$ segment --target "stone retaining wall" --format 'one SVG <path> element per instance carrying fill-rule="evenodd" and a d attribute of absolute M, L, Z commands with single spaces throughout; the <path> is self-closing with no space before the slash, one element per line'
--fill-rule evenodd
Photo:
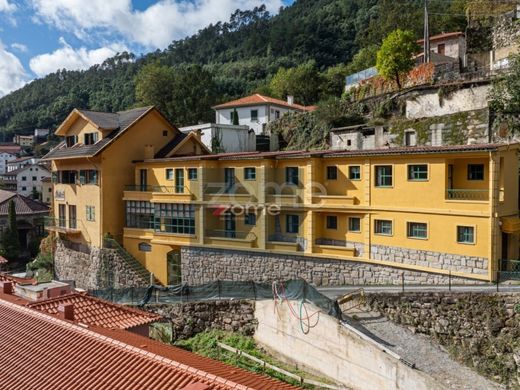
<path fill-rule="evenodd" d="M 409 328 L 412 332 L 426 334 L 447 348 L 454 357 L 489 378 L 505 384 L 510 388 L 520 388 L 520 299 L 520 295 L 503 293 L 406 293 L 394 294 L 367 294 L 366 305 L 396 323 Z"/>
<path fill-rule="evenodd" d="M 185 339 L 192 337 L 201 332 L 214 329 L 241 333 L 245 335 L 253 335 L 257 322 L 254 315 L 255 307 L 255 301 L 239 300 L 221 300 L 217 301 L 193 302 L 174 304 L 148 304 L 143 309 L 160 314 L 171 321 L 172 325 L 172 340 Z"/>
<path fill-rule="evenodd" d="M 119 288 L 149 286 L 149 280 L 144 280 L 131 269 L 127 265 L 124 260 L 120 257 L 116 250 L 93 247 L 88 248 L 89 253 L 80 252 L 66 247 L 63 242 L 57 239 L 54 257 L 55 277 L 60 280 L 74 280 L 76 287 L 87 289 Z"/>
<path fill-rule="evenodd" d="M 261 281 L 286 280 L 296 278 L 302 278 L 315 285 L 323 286 L 378 284 L 400 284 L 404 274 L 404 282 L 410 284 L 449 284 L 448 276 L 431 273 L 405 270 L 381 265 L 376 265 L 359 262 L 292 255 L 218 249 L 208 249 L 200 247 L 182 247 L 181 252 L 182 263 L 181 268 L 183 282 L 191 284 L 201 284 L 216 280 L 225 280 L 246 281 L 250 280 Z M 452 277 L 452 284 L 476 284 L 483 283 L 475 280 Z"/>
<path fill-rule="evenodd" d="M 436 268 L 474 274 L 486 275 L 488 271 L 488 259 L 481 257 L 464 256 L 460 255 L 437 252 L 410 249 L 406 248 L 395 247 L 376 245 L 371 245 L 371 258 L 378 260 L 384 260 L 407 264 L 422 266 L 433 266 Z"/>

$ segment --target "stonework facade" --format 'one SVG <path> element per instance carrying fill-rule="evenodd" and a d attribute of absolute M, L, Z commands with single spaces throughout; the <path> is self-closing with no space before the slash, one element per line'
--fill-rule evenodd
<path fill-rule="evenodd" d="M 182 281 L 191 284 L 199 284 L 217 280 L 226 280 L 245 281 L 249 280 L 262 281 L 284 280 L 298 278 L 302 278 L 317 286 L 359 285 L 368 284 L 400 284 L 404 278 L 405 283 L 422 285 L 427 284 L 449 284 L 449 276 L 417 271 L 405 270 L 382 265 L 377 265 L 351 261 L 318 258 L 307 256 L 287 255 L 247 251 L 233 251 L 222 249 L 207 249 L 200 247 L 185 247 L 181 249 L 182 267 Z M 479 281 L 453 277 L 450 281 L 455 284 L 479 284 Z"/>
<path fill-rule="evenodd" d="M 488 271 L 488 259 L 481 257 L 464 256 L 431 251 L 417 250 L 412 249 L 377 245 L 371 245 L 371 258 L 378 260 L 384 260 L 427 267 L 435 264 L 437 268 L 474 274 L 480 274 L 485 275 Z"/>
<path fill-rule="evenodd" d="M 116 250 L 102 248 L 82 246 L 82 251 L 76 250 L 66 246 L 64 242 L 57 240 L 54 256 L 54 263 L 56 278 L 60 280 L 74 280 L 76 287 L 87 289 L 119 288 L 149 286 L 149 280 L 146 280 L 129 267 Z"/>

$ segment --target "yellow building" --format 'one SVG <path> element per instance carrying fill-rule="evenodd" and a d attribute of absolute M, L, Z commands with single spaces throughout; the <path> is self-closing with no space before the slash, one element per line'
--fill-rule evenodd
<path fill-rule="evenodd" d="M 126 224 L 124 230 L 124 247 L 164 284 L 177 283 L 182 279 L 191 282 L 213 278 L 243 280 L 256 275 L 258 279 L 293 276 L 331 278 L 336 276 L 325 272 L 340 273 L 346 270 L 363 281 L 386 282 L 385 277 L 396 270 L 414 276 L 418 282 L 441 281 L 449 274 L 454 277 L 491 282 L 495 277 L 499 259 L 517 259 L 520 224 L 518 217 L 518 145 L 479 145 L 400 148 L 354 151 L 277 152 L 187 156 L 168 155 L 164 158 L 146 158 L 135 163 L 135 170 L 123 198 L 126 209 Z M 293 267 L 293 272 L 285 272 L 285 266 Z M 189 253 L 196 248 L 198 258 Z"/>
<path fill-rule="evenodd" d="M 47 222 L 47 229 L 58 233 L 63 239 L 90 247 L 102 248 L 103 238 L 108 235 L 117 238 L 121 238 L 125 221 L 125 207 L 122 199 L 125 186 L 134 182 L 134 161 L 165 156 L 172 151 L 187 154 L 209 153 L 194 133 L 185 136 L 156 109 L 152 107 L 144 107 L 116 113 L 99 112 L 74 109 L 54 133 L 58 136 L 64 137 L 64 141 L 46 155 L 44 159 L 52 162 L 53 185 L 52 208 L 55 216 Z M 146 181 L 146 177 L 142 177 L 140 181 Z"/>

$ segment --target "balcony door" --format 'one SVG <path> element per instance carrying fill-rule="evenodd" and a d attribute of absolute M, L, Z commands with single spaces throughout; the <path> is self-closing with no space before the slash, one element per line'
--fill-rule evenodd
<path fill-rule="evenodd" d="M 235 169 L 233 168 L 225 168 L 224 172 L 225 188 L 225 192 L 230 194 L 233 190 L 235 185 Z"/>
<path fill-rule="evenodd" d="M 175 193 L 177 193 L 182 194 L 184 191 L 184 169 L 180 168 L 175 170 Z"/>
<path fill-rule="evenodd" d="M 69 228 L 74 229 L 78 228 L 77 227 L 77 219 L 76 206 L 74 205 L 69 205 Z"/>
<path fill-rule="evenodd" d="M 140 190 L 142 191 L 146 191 L 147 189 L 147 169 L 140 169 Z"/>
<path fill-rule="evenodd" d="M 64 204 L 59 204 L 58 209 L 58 223 L 59 227 L 65 228 L 66 226 L 66 205 Z"/>
<path fill-rule="evenodd" d="M 236 236 L 236 224 L 235 215 L 232 213 L 226 213 L 224 216 L 225 220 L 223 221 L 225 222 L 224 233 L 225 237 L 230 238 L 235 238 Z"/>

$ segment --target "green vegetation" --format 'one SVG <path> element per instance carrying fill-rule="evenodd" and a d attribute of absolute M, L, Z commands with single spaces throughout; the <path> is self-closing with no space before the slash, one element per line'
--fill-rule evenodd
<path fill-rule="evenodd" d="M 53 250 L 55 243 L 55 237 L 52 235 L 48 235 L 48 236 L 39 241 L 39 252 L 34 260 L 28 263 L 26 267 L 27 271 L 31 271 L 37 274 L 37 281 L 47 281 L 52 280 L 54 272 L 54 265 Z"/>
<path fill-rule="evenodd" d="M 310 71 L 313 81 L 318 72 L 319 85 L 316 92 L 296 91 L 297 99 L 306 104 L 313 104 L 320 100 L 338 96 L 342 93 L 344 75 L 373 65 L 375 49 L 386 35 L 398 27 L 413 31 L 416 37 L 421 36 L 423 0 L 400 2 L 389 0 L 297 0 L 293 6 L 283 8 L 277 16 L 271 16 L 263 6 L 250 10 L 236 11 L 228 21 L 210 25 L 191 37 L 173 42 L 168 48 L 139 57 L 124 52 L 84 71 L 72 71 L 60 70 L 41 79 L 33 81 L 23 88 L 0 99 L 0 140 L 9 138 L 15 130 L 19 132 L 28 131 L 36 127 L 56 127 L 74 107 L 106 111 L 124 110 L 139 104 L 160 103 L 168 107 L 168 115 L 176 125 L 210 119 L 210 105 L 256 92 L 270 93 L 271 80 L 281 67 L 293 74 L 299 74 L 301 70 Z M 448 4 L 443 0 L 430 0 L 431 13 L 443 14 L 432 17 L 431 30 L 433 34 L 445 31 L 464 30 L 466 23 L 461 15 L 465 0 L 454 0 Z M 146 85 L 155 85 L 163 77 L 168 81 L 168 85 L 194 82 L 196 87 L 192 93 L 184 84 L 178 93 L 158 88 L 161 93 L 153 94 Z M 156 74 L 147 78 L 139 71 L 150 63 Z M 171 72 L 165 72 L 155 64 L 171 68 Z M 209 83 L 208 91 L 199 88 L 205 82 Z M 187 99 L 181 102 L 178 97 L 187 92 Z M 288 86 L 275 94 L 288 93 Z M 204 72 L 197 73 L 193 66 L 201 67 Z M 179 108 L 171 109 L 172 105 L 182 103 Z M 193 99 L 198 93 L 203 93 L 201 98 Z M 142 85 L 136 92 L 136 82 Z"/>
<path fill-rule="evenodd" d="M 200 333 L 190 339 L 177 341 L 175 345 L 204 356 L 251 371 L 264 374 L 294 385 L 300 386 L 299 382 L 285 376 L 273 370 L 268 369 L 264 370 L 262 366 L 246 358 L 238 358 L 234 353 L 221 349 L 216 344 L 220 342 L 243 351 L 268 363 L 300 376 L 310 378 L 309 375 L 293 367 L 283 363 L 273 358 L 260 348 L 256 344 L 252 337 L 245 336 L 238 334 L 215 330 Z M 302 388 L 313 389 L 315 386 L 305 385 Z M 327 383 L 325 380 L 313 377 L 312 379 Z"/>
<path fill-rule="evenodd" d="M 1 247 L 2 255 L 6 257 L 9 260 L 16 260 L 20 255 L 20 245 L 17 227 L 15 204 L 13 200 L 10 200 L 8 207 L 8 227 L 4 232 L 2 236 L 1 243 Z"/>
<path fill-rule="evenodd" d="M 379 74 L 386 79 L 395 81 L 399 89 L 401 89 L 401 79 L 402 75 L 410 71 L 415 66 L 415 62 L 413 55 L 418 52 L 419 47 L 416 41 L 416 37 L 412 31 L 404 31 L 400 29 L 396 29 L 385 38 L 377 54 L 377 59 L 376 66 Z"/>

